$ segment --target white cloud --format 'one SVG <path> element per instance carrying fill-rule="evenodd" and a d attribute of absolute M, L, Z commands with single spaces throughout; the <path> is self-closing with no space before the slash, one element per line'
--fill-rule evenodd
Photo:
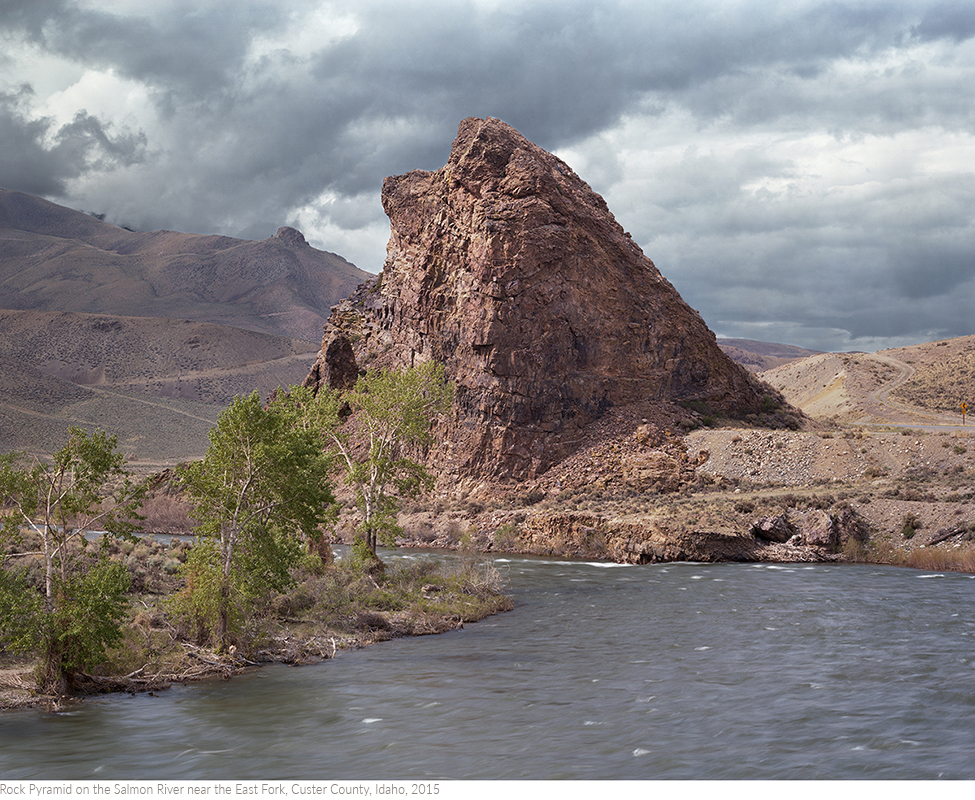
<path fill-rule="evenodd" d="M 129 128 L 157 126 L 155 110 L 146 85 L 135 80 L 121 78 L 111 70 L 99 70 L 85 69 L 71 84 L 60 90 L 49 92 L 41 103 L 37 103 L 37 112 L 50 117 L 59 125 L 67 124 L 80 108 L 99 118 L 112 120 L 117 124 Z"/>

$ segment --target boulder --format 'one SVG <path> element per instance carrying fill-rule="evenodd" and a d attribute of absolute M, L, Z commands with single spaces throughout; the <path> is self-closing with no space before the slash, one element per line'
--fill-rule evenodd
<path fill-rule="evenodd" d="M 624 480 L 627 485 L 642 491 L 654 490 L 659 491 L 672 491 L 679 487 L 685 466 L 678 460 L 660 449 L 647 452 L 628 455 L 621 460 Z"/>
<path fill-rule="evenodd" d="M 787 514 L 765 516 L 753 522 L 750 531 L 755 537 L 767 541 L 781 543 L 787 543 L 797 532 L 796 528 L 789 519 Z"/>
<path fill-rule="evenodd" d="M 841 541 L 839 524 L 835 516 L 821 509 L 814 509 L 795 513 L 797 513 L 803 543 L 809 546 L 820 547 L 832 552 L 838 549 Z"/>

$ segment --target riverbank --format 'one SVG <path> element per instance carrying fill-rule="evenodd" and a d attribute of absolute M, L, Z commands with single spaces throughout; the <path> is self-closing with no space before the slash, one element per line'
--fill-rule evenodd
<path fill-rule="evenodd" d="M 445 496 L 411 506 L 401 520 L 411 545 L 455 548 L 462 539 L 483 551 L 565 556 L 639 563 L 679 560 L 776 562 L 847 561 L 975 573 L 975 443 L 966 432 L 936 433 L 850 429 L 804 431 L 702 427 L 680 440 L 664 435 L 654 438 L 649 426 L 632 423 L 615 431 L 612 445 L 598 444 L 585 448 L 543 478 L 531 483 L 475 486 L 466 497 Z"/>
<path fill-rule="evenodd" d="M 36 706 L 58 710 L 89 695 L 112 692 L 156 692 L 177 683 L 228 678 L 267 663 L 308 664 L 334 658 L 342 652 L 401 637 L 444 633 L 512 608 L 512 601 L 504 592 L 504 579 L 489 561 L 467 552 L 449 561 L 422 555 L 397 560 L 380 572 L 366 573 L 339 562 L 331 566 L 299 569 L 288 592 L 271 596 L 244 623 L 234 645 L 222 652 L 197 644 L 190 632 L 168 614 L 167 602 L 181 587 L 176 573 L 189 548 L 185 542 L 165 543 L 148 540 L 137 543 L 112 542 L 113 556 L 127 567 L 133 584 L 129 616 L 123 628 L 123 642 L 109 652 L 106 663 L 74 676 L 72 695 L 56 696 L 37 693 L 36 661 L 0 655 L 0 710 Z"/>

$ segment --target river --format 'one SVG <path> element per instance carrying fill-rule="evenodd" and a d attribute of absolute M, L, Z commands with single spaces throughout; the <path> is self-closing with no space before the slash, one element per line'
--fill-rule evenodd
<path fill-rule="evenodd" d="M 445 635 L 394 640 L 308 667 L 269 666 L 229 681 L 175 687 L 156 696 L 113 696 L 88 700 L 63 714 L 26 710 L 0 714 L 0 775 L 5 779 L 361 779 L 975 779 L 975 580 L 973 576 L 858 565 L 677 564 L 632 566 L 511 557 L 498 560 L 517 604 L 514 610 Z"/>

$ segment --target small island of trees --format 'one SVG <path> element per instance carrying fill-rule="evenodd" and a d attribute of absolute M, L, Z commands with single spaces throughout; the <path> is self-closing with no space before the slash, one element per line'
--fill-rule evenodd
<path fill-rule="evenodd" d="M 230 673 L 263 660 L 307 661 L 333 656 L 337 650 L 396 635 L 439 632 L 511 607 L 496 570 L 471 556 L 450 569 L 429 558 L 390 568 L 381 559 L 377 547 L 395 545 L 399 503 L 432 489 L 433 481 L 420 462 L 435 420 L 448 412 L 454 393 L 441 365 L 429 363 L 408 369 L 365 374 L 347 393 L 292 387 L 265 404 L 256 393 L 239 397 L 219 415 L 203 459 L 178 467 L 176 486 L 192 505 L 193 545 L 178 540 L 168 548 L 145 537 L 140 512 L 148 484 L 133 481 L 114 436 L 72 427 L 65 447 L 46 459 L 15 453 L 0 455 L 0 500 L 4 504 L 0 537 L 0 656 L 22 656 L 35 661 L 36 697 L 59 698 L 75 692 L 158 687 L 174 680 Z M 350 555 L 338 562 L 327 537 L 339 514 L 336 480 L 342 478 L 360 512 Z M 159 568 L 155 587 L 145 578 L 152 565 Z"/>

